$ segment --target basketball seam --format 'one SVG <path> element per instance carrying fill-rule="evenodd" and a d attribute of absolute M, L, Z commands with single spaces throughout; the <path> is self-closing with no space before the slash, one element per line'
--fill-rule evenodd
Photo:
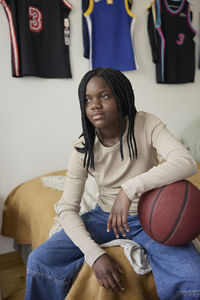
<path fill-rule="evenodd" d="M 166 186 L 166 185 L 162 187 L 159 192 L 155 199 L 151 210 L 150 219 L 150 232 L 153 238 L 154 238 L 154 236 L 152 230 L 152 223 L 153 211 L 159 196 L 163 190 Z"/>
<path fill-rule="evenodd" d="M 186 193 L 185 198 L 183 203 L 178 217 L 176 222 L 173 227 L 171 231 L 168 235 L 161 243 L 165 243 L 174 232 L 176 228 L 176 227 L 178 224 L 181 218 L 185 207 L 188 194 L 188 183 L 189 182 L 185 181 L 186 185 Z"/>

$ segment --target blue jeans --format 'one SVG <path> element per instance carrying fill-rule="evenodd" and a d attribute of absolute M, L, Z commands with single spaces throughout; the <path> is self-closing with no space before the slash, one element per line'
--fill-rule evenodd
<path fill-rule="evenodd" d="M 200 299 L 200 255 L 192 243 L 179 247 L 165 246 L 152 240 L 142 229 L 137 215 L 129 215 L 128 219 L 130 231 L 127 235 L 126 239 L 134 240 L 142 246 L 146 251 L 149 261 L 151 265 L 158 294 L 160 299 L 181 300 L 195 300 Z M 84 261 L 84 256 L 80 249 L 73 243 L 63 230 L 61 230 L 36 249 L 29 255 L 27 267 L 27 280 L 25 300 L 63 300 L 67 294 L 70 288 L 72 283 L 80 269 Z M 106 230 L 107 226 L 107 221 L 109 213 L 103 212 L 98 205 L 96 208 L 81 216 L 84 222 L 87 230 L 97 244 L 106 243 L 116 238 L 112 230 L 109 234 Z M 121 234 L 119 238 L 123 238 Z"/>

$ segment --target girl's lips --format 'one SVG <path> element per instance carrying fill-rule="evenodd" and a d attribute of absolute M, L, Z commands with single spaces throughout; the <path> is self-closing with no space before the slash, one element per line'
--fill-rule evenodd
<path fill-rule="evenodd" d="M 104 114 L 98 113 L 92 115 L 92 119 L 96 120 L 100 119 L 104 117 Z"/>

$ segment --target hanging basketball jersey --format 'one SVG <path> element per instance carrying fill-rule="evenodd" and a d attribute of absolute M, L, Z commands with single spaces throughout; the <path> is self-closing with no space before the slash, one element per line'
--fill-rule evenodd
<path fill-rule="evenodd" d="M 89 0 L 89 6 L 84 15 L 87 26 L 86 35 L 88 31 L 89 49 L 84 51 L 86 57 L 89 56 L 90 64 L 90 69 L 98 67 L 110 67 L 118 69 L 122 71 L 135 70 L 137 69 L 136 61 L 133 49 L 133 41 L 132 39 L 135 20 L 136 16 L 130 11 L 128 0 Z M 83 46 L 85 47 L 87 43 Z"/>
<path fill-rule="evenodd" d="M 159 83 L 181 83 L 194 82 L 195 66 L 195 46 L 194 37 L 196 33 L 192 25 L 192 14 L 190 10 L 190 6 L 188 0 L 154 0 L 152 4 L 148 8 L 149 15 L 148 16 L 148 31 L 151 47 L 153 60 L 156 66 L 156 81 Z"/>
<path fill-rule="evenodd" d="M 0 0 L 6 13 L 9 22 L 12 51 L 12 77 L 35 76 L 50 78 L 71 78 L 71 73 L 69 55 L 69 41 L 70 31 L 69 16 L 72 6 L 68 0 L 53 0 L 49 1 L 45 0 Z"/>

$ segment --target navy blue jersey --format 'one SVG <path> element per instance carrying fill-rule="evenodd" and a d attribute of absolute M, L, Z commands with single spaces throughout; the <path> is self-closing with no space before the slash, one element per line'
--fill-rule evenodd
<path fill-rule="evenodd" d="M 156 81 L 159 83 L 179 83 L 194 82 L 195 66 L 195 46 L 194 37 L 196 33 L 191 23 L 192 14 L 191 14 L 189 2 L 185 0 L 173 1 L 175 0 L 155 0 L 148 10 L 149 11 L 148 22 L 148 31 L 151 45 L 153 60 L 156 66 Z"/>
<path fill-rule="evenodd" d="M 85 20 L 82 25 L 88 28 L 83 28 L 84 54 L 85 57 L 89 57 L 90 61 L 90 68 L 103 67 L 112 67 L 122 71 L 135 70 L 137 69 L 137 65 L 133 49 L 133 30 L 136 16 L 130 11 L 130 4 L 129 0 L 89 0 L 89 5 L 87 10 L 84 14 Z M 87 5 L 88 0 L 82 0 L 82 9 Z"/>
<path fill-rule="evenodd" d="M 69 57 L 69 39 L 70 31 L 69 16 L 72 6 L 68 0 L 0 0 L 6 13 L 9 22 L 12 51 L 12 73 L 13 77 L 20 77 L 29 75 L 50 78 L 71 78 L 71 73 Z"/>

